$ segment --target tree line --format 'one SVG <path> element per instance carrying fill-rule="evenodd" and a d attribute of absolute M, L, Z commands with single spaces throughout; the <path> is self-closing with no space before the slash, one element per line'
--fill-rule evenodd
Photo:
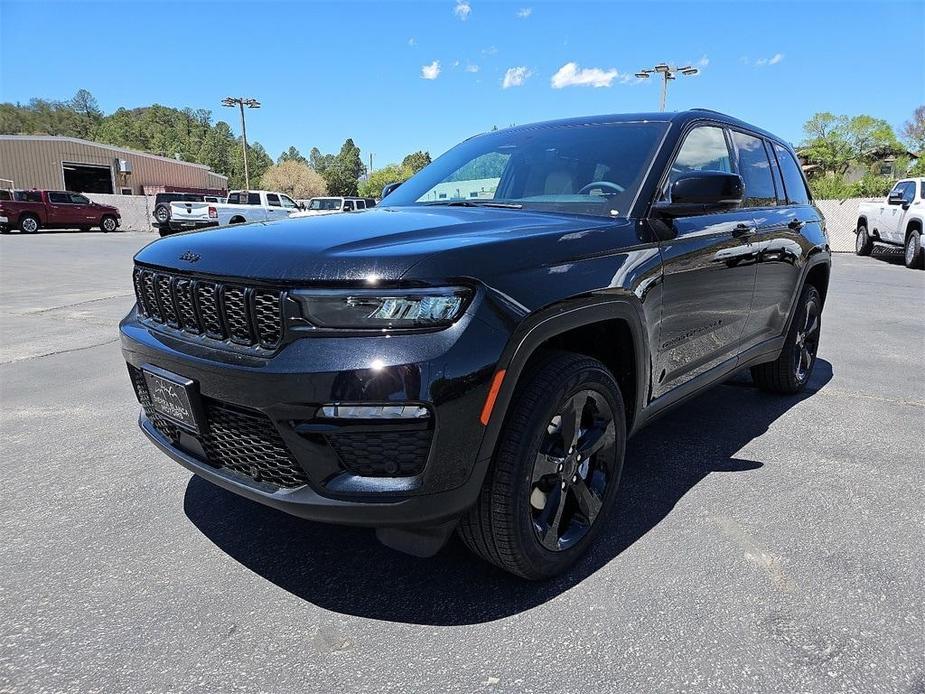
<path fill-rule="evenodd" d="M 228 177 L 230 188 L 245 188 L 242 143 L 225 120 L 214 121 L 210 109 L 172 108 L 156 104 L 132 109 L 122 108 L 105 115 L 90 92 L 81 88 L 70 100 L 60 101 L 33 98 L 26 104 L 0 103 L 0 134 L 40 134 L 70 136 L 207 165 L 214 171 Z M 892 156 L 894 176 L 925 175 L 925 162 L 921 157 L 913 164 L 909 153 L 925 154 L 925 106 L 919 106 L 897 134 L 888 122 L 865 114 L 853 116 L 819 112 L 803 124 L 805 139 L 797 149 L 804 163 L 811 165 L 808 178 L 815 197 L 819 199 L 885 195 L 896 177 L 879 173 L 878 164 Z M 248 143 L 248 162 L 252 185 L 279 190 L 299 199 L 324 195 L 378 197 L 385 184 L 404 181 L 432 161 L 428 151 L 416 151 L 401 160 L 368 173 L 358 146 L 348 137 L 337 153 L 323 153 L 314 146 L 306 158 L 292 145 L 274 161 L 259 142 Z M 496 176 L 497 162 L 488 157 L 470 164 L 480 170 L 465 171 L 464 179 Z M 865 173 L 859 179 L 849 183 L 847 174 L 854 166 Z"/>
<path fill-rule="evenodd" d="M 223 120 L 213 121 L 212 110 L 187 108 L 177 109 L 156 104 L 137 108 L 120 108 L 108 115 L 103 113 L 93 95 L 82 88 L 71 99 L 61 101 L 33 98 L 26 104 L 0 103 L 0 134 L 23 134 L 68 136 L 141 151 L 209 166 L 213 171 L 228 177 L 231 190 L 245 188 L 244 161 L 241 138 L 234 135 L 229 124 Z M 259 142 L 248 142 L 248 164 L 251 186 L 283 191 L 298 199 L 320 195 L 358 195 L 379 196 L 382 186 L 378 183 L 387 178 L 386 183 L 405 179 L 430 162 L 429 152 L 417 152 L 407 156 L 400 165 L 385 167 L 368 178 L 359 147 L 348 137 L 337 154 L 322 154 L 318 148 L 312 148 L 307 159 L 292 145 L 274 161 Z"/>
<path fill-rule="evenodd" d="M 805 122 L 803 129 L 805 138 L 797 150 L 804 163 L 809 165 L 808 178 L 814 196 L 818 199 L 841 199 L 853 197 L 879 197 L 887 194 L 899 177 L 925 175 L 925 162 L 922 158 L 925 153 L 925 106 L 919 106 L 897 134 L 887 121 L 864 114 L 852 116 L 834 114 L 827 112 L 817 113 Z M 881 174 L 880 165 L 887 159 L 892 161 L 892 174 Z M 852 168 L 862 174 L 857 180 L 848 181 L 848 173 Z M 914 162 L 910 152 L 919 156 Z"/>

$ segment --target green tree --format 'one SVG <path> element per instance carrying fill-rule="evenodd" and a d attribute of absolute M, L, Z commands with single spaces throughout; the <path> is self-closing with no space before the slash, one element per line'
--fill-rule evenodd
<path fill-rule="evenodd" d="M 90 92 L 84 89 L 79 89 L 68 104 L 75 114 L 74 125 L 78 133 L 78 137 L 85 139 L 92 139 L 96 129 L 103 118 L 103 114 L 96 100 Z"/>
<path fill-rule="evenodd" d="M 428 151 L 418 151 L 405 156 L 401 163 L 401 166 L 409 168 L 413 173 L 416 173 L 431 163 L 432 159 Z"/>
<path fill-rule="evenodd" d="M 355 196 L 358 192 L 358 179 L 365 174 L 366 168 L 363 164 L 360 155 L 360 150 L 349 137 L 342 146 L 340 152 L 330 160 L 323 159 L 324 155 L 315 156 L 316 149 L 313 149 L 310 158 L 318 160 L 322 168 L 313 167 L 325 178 L 330 194 L 340 196 Z"/>
<path fill-rule="evenodd" d="M 823 174 L 843 175 L 852 164 L 870 165 L 881 157 L 900 154 L 903 149 L 887 121 L 862 114 L 852 117 L 824 112 L 816 114 L 804 124 L 805 141 L 801 148 L 801 153 L 808 161 L 819 166 Z"/>
<path fill-rule="evenodd" d="M 295 146 L 290 146 L 287 150 L 280 154 L 277 160 L 277 165 L 287 161 L 292 161 L 307 165 L 308 161 L 299 151 Z"/>
<path fill-rule="evenodd" d="M 384 185 L 396 182 L 403 182 L 412 176 L 415 173 L 404 163 L 400 165 L 396 164 L 391 164 L 377 170 L 372 173 L 365 179 L 360 182 L 358 188 L 360 196 L 380 198 Z"/>

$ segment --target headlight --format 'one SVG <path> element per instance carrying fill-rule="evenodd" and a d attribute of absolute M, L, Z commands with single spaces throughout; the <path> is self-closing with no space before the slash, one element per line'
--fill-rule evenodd
<path fill-rule="evenodd" d="M 471 290 L 459 287 L 403 290 L 373 289 L 343 290 L 302 290 L 293 292 L 289 295 L 300 303 L 303 316 L 313 325 L 323 328 L 346 329 L 412 329 L 445 327 L 453 323 L 464 311 L 471 296 Z"/>

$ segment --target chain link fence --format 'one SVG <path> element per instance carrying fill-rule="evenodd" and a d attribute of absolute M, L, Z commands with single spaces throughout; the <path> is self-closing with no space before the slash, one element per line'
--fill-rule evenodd
<path fill-rule="evenodd" d="M 826 220 L 826 228 L 829 236 L 831 250 L 835 252 L 853 252 L 855 248 L 855 231 L 857 223 L 858 205 L 863 202 L 880 202 L 882 198 L 850 198 L 843 200 L 815 200 L 816 204 L 823 214 Z"/>

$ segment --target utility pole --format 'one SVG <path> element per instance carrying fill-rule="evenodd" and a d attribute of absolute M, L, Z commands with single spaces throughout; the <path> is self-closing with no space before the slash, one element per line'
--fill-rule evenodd
<path fill-rule="evenodd" d="M 250 189 L 247 147 L 246 128 L 246 124 L 244 112 L 244 107 L 253 108 L 261 108 L 261 103 L 255 99 L 243 97 L 227 97 L 220 102 L 227 107 L 239 106 L 240 111 L 242 134 L 242 145 L 244 161 L 245 175 L 245 189 Z"/>
<path fill-rule="evenodd" d="M 373 153 L 369 152 L 369 162 L 368 175 L 371 175 L 373 171 Z"/>
<path fill-rule="evenodd" d="M 679 68 L 665 63 L 660 63 L 651 68 L 642 69 L 634 75 L 638 78 L 647 79 L 653 74 L 661 74 L 662 80 L 659 111 L 665 111 L 667 103 L 668 82 L 677 78 L 678 72 L 683 76 L 694 76 L 700 73 L 698 68 L 688 65 Z"/>

